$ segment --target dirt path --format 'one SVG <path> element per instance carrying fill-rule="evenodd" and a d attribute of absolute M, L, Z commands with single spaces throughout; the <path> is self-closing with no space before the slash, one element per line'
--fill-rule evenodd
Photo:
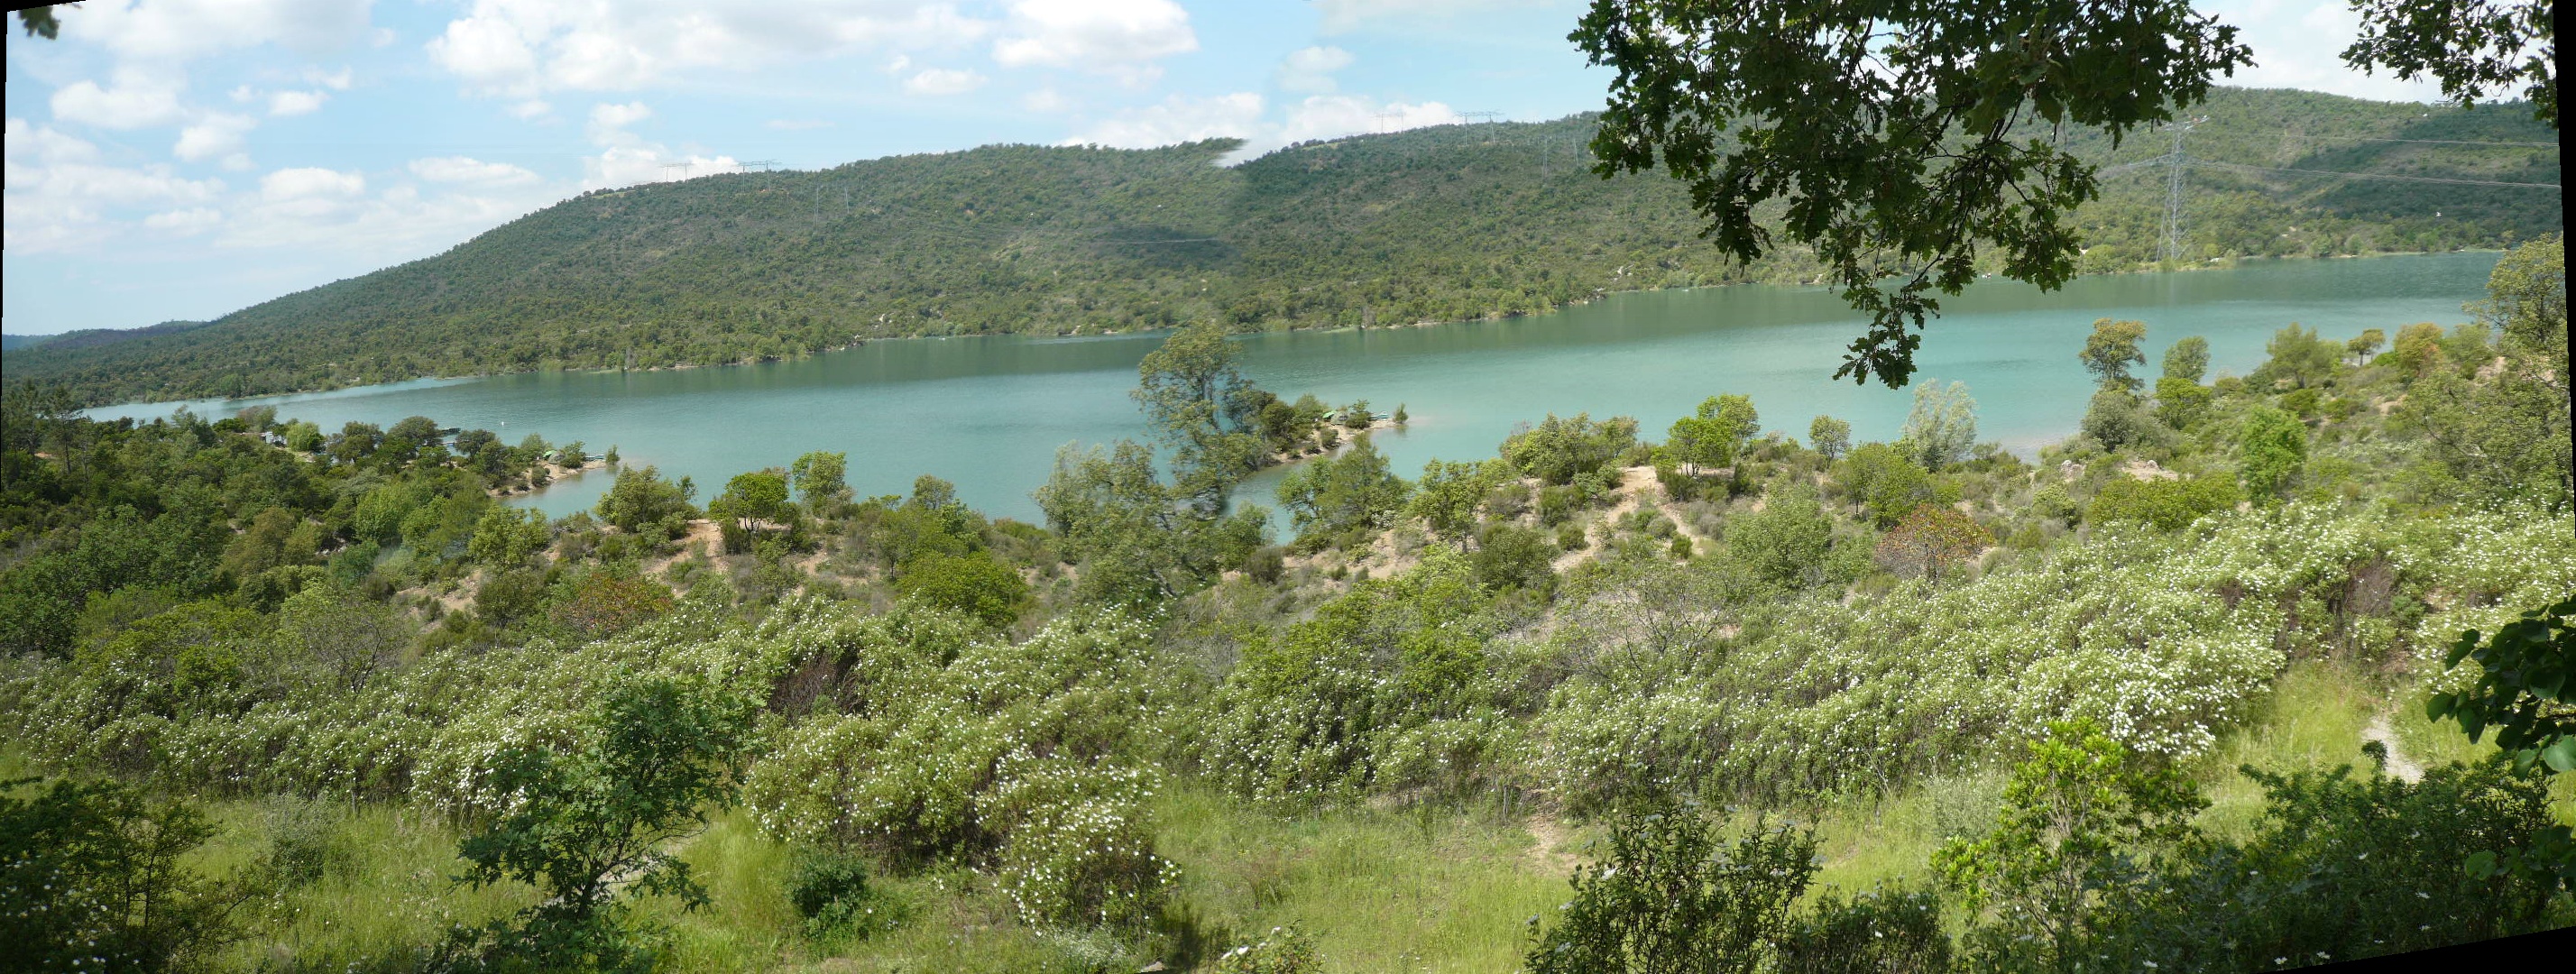
<path fill-rule="evenodd" d="M 2364 742 L 2375 741 L 2381 743 L 2387 752 L 2387 773 L 2405 782 L 2412 783 L 2419 781 L 2424 773 L 2420 765 L 2401 751 L 2393 730 L 2390 714 L 2384 711 L 2374 715 L 2361 734 Z"/>

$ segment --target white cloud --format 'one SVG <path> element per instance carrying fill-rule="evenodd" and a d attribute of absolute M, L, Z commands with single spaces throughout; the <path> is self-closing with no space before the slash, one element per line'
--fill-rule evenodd
<path fill-rule="evenodd" d="M 317 67 L 307 67 L 301 75 L 307 82 L 338 91 L 348 90 L 353 85 L 354 75 L 352 69 L 345 67 L 336 72 L 325 72 Z"/>
<path fill-rule="evenodd" d="M 1337 89 L 1333 74 L 1355 62 L 1354 56 L 1342 48 L 1327 46 L 1312 46 L 1292 52 L 1278 68 L 1276 82 L 1282 89 L 1295 92 L 1330 93 Z"/>
<path fill-rule="evenodd" d="M 447 183 L 460 183 L 502 186 L 535 183 L 539 177 L 533 172 L 522 167 L 506 163 L 486 162 L 463 156 L 419 158 L 410 162 L 407 168 L 415 175 L 430 182 Z"/>
<path fill-rule="evenodd" d="M 145 218 L 142 224 L 147 228 L 174 237 L 192 236 L 209 230 L 222 223 L 223 217 L 219 211 L 204 207 L 193 207 L 185 209 L 155 213 Z"/>
<path fill-rule="evenodd" d="M 1224 159 L 1230 165 L 1293 142 L 1457 123 L 1461 116 L 1442 102 L 1383 103 L 1369 97 L 1350 95 L 1317 95 L 1286 106 L 1279 118 L 1268 118 L 1267 103 L 1255 93 L 1238 93 L 1206 99 L 1173 96 L 1158 104 L 1124 112 L 1065 142 L 1127 148 L 1144 148 L 1221 137 L 1242 138 L 1246 143 Z"/>
<path fill-rule="evenodd" d="M 988 79 L 973 71 L 935 68 L 917 73 L 903 83 L 903 90 L 908 94 L 928 96 L 950 96 L 968 93 L 980 88 Z"/>
<path fill-rule="evenodd" d="M 249 116 L 223 113 L 209 113 L 183 129 L 172 150 L 174 156 L 184 161 L 196 162 L 239 153 L 246 134 L 257 125 L 257 120 Z"/>
<path fill-rule="evenodd" d="M 2254 87 L 2291 87 L 2378 100 L 2426 101 L 2439 99 L 2439 85 L 2428 81 L 2402 82 L 2392 74 L 2366 75 L 2341 64 L 2340 54 L 2358 35 L 2358 21 L 2342 0 L 2263 0 L 2216 2 L 2202 1 L 2194 6 L 2240 29 L 2239 39 L 2251 48 L 2257 65 L 2239 71 L 2225 83 Z"/>
<path fill-rule="evenodd" d="M 96 145 L 13 116 L 5 121 L 5 204 L 0 210 L 0 246 L 20 254 L 74 249 L 107 239 L 114 231 L 109 209 L 138 206 L 184 206 L 212 202 L 225 190 L 221 180 L 191 180 L 176 176 L 167 165 L 123 167 L 103 165 Z"/>
<path fill-rule="evenodd" d="M 178 98 L 185 85 L 184 79 L 166 71 L 149 71 L 124 66 L 114 71 L 112 87 L 103 87 L 87 79 L 58 88 L 50 98 L 51 110 L 57 119 L 113 129 L 132 129 L 168 125 L 183 119 L 185 112 Z"/>
<path fill-rule="evenodd" d="M 1565 0 L 1316 0 L 1316 6 L 1321 16 L 1321 31 L 1327 34 L 1348 32 L 1372 23 L 1385 23 L 1391 21 L 1432 21 L 1515 8 L 1574 5 Z"/>
<path fill-rule="evenodd" d="M 361 174 L 316 167 L 300 167 L 275 170 L 260 180 L 260 196 L 265 202 L 280 203 L 312 199 L 354 196 L 364 193 L 365 181 Z"/>
<path fill-rule="evenodd" d="M 1072 107 L 1072 101 L 1051 88 L 1042 88 L 1026 93 L 1021 100 L 1022 106 L 1029 111 L 1043 113 L 1055 113 L 1064 111 Z"/>
<path fill-rule="evenodd" d="M 1250 137 L 1258 132 L 1265 104 L 1259 93 L 1242 92 L 1201 99 L 1174 95 L 1157 104 L 1126 111 L 1072 139 L 1066 144 L 1094 144 L 1119 148 L 1145 148 L 1223 137 Z"/>
<path fill-rule="evenodd" d="M 960 14 L 953 3 L 912 0 L 826 0 L 773 4 L 708 4 L 686 0 L 477 0 L 468 15 L 452 22 L 426 46 L 433 61 L 481 92 L 524 98 L 559 90 L 616 91 L 647 87 L 678 71 L 700 68 L 753 72 L 783 61 L 879 48 L 908 49 L 952 48 L 984 37 L 991 24 Z"/>
<path fill-rule="evenodd" d="M 531 120 L 545 116 L 551 111 L 552 106 L 546 101 L 535 99 L 529 99 L 514 103 L 505 110 L 513 117 L 525 120 Z"/>
<path fill-rule="evenodd" d="M 322 53 L 358 39 L 367 29 L 372 0 L 93 0 L 60 11 L 63 38 L 98 43 L 123 60 L 167 62 L 273 42 L 304 53 Z"/>
<path fill-rule="evenodd" d="M 272 116 L 287 116 L 307 114 L 319 110 L 328 99 L 328 95 L 320 91 L 280 91 L 270 97 L 268 109 Z"/>
<path fill-rule="evenodd" d="M 993 57 L 1007 67 L 1051 67 L 1074 68 L 1113 76 L 1132 84 L 1144 84 L 1159 76 L 1160 68 L 1152 60 L 1198 50 L 1198 42 L 1185 10 L 1170 0 L 1022 0 L 1012 6 L 1008 27 L 994 45 Z"/>
<path fill-rule="evenodd" d="M 629 125 L 652 118 L 652 110 L 640 100 L 623 104 L 603 103 L 593 107 L 587 132 L 592 142 L 602 145 L 630 144 L 638 138 L 625 130 Z"/>

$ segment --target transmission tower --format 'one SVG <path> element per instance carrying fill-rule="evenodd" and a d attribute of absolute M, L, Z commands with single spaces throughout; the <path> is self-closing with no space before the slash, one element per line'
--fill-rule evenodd
<path fill-rule="evenodd" d="M 1499 119 L 1503 113 L 1496 111 L 1481 111 L 1474 111 L 1458 112 L 1459 116 L 1472 122 L 1479 122 L 1490 123 Z"/>
<path fill-rule="evenodd" d="M 666 171 L 674 169 L 680 170 L 680 178 L 685 180 L 688 176 L 693 163 L 682 161 L 684 162 L 668 163 L 662 164 L 660 168 Z"/>
<path fill-rule="evenodd" d="M 736 164 L 741 168 L 747 170 L 756 167 L 765 172 L 771 170 L 776 164 L 776 160 L 745 160 Z"/>
<path fill-rule="evenodd" d="M 1392 131 L 1392 126 L 1402 120 L 1403 114 L 1397 111 L 1386 111 L 1377 113 L 1376 117 L 1379 121 L 1378 131 L 1382 133 Z"/>
<path fill-rule="evenodd" d="M 2164 128 L 2172 134 L 2172 147 L 2167 156 L 2157 161 L 2168 168 L 2168 191 L 2164 221 L 2164 256 L 2167 261 L 2177 263 L 2182 259 L 2183 195 L 2186 170 L 2189 164 L 2185 143 L 2185 135 L 2208 118 L 2203 116 L 2165 124 Z"/>

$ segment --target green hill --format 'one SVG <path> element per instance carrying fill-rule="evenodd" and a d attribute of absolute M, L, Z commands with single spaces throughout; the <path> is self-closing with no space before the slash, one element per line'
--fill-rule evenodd
<path fill-rule="evenodd" d="M 1784 250 L 1753 266 L 1731 265 L 1701 240 L 1681 186 L 1657 175 L 1602 180 L 1585 169 L 1588 115 L 1550 122 L 1450 126 L 1287 147 L 1232 168 L 1216 164 L 1236 143 L 1222 140 L 1150 150 L 1009 146 L 862 161 L 822 171 L 722 175 L 579 196 L 516 220 L 433 257 L 272 300 L 195 328 L 110 342 L 50 343 L 11 351 L 6 381 L 60 383 L 85 402 L 269 393 L 418 377 L 529 370 L 714 364 L 809 354 L 867 338 L 978 333 L 1083 334 L 1215 317 L 1238 330 L 1385 324 L 1536 312 L 1607 291 L 1808 278 L 1817 270 L 1800 251 Z M 2488 246 L 2562 228 L 2556 193 L 2475 185 L 2359 181 L 2291 173 L 2196 167 L 2188 211 L 2190 256 L 2303 255 Z M 2289 91 L 2218 91 L 2188 145 L 2192 158 L 2236 166 L 2396 173 L 2441 178 L 2557 183 L 2556 149 L 2359 141 L 2366 139 L 2556 142 L 2517 105 L 2466 112 Z M 2140 167 L 2104 177 L 2105 196 L 2084 214 L 2088 271 L 2130 270 L 2159 249 L 2166 170 Z M 2157 134 L 2114 148 L 2105 138 L 2075 138 L 2077 150 L 2111 164 L 2154 158 L 2170 146 Z"/>

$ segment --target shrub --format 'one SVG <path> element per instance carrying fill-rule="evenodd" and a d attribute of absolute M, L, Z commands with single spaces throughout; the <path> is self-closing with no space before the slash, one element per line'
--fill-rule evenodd
<path fill-rule="evenodd" d="M 928 604 L 964 613 L 990 626 L 1004 627 L 1016 620 L 1029 598 L 1028 585 L 1017 570 L 996 560 L 987 552 L 978 550 L 962 556 L 925 552 L 904 563 L 896 580 L 896 589 L 907 597 L 918 598 Z"/>
<path fill-rule="evenodd" d="M 1756 971 L 1775 954 L 1775 941 L 1785 932 L 1787 913 L 1817 869 L 1813 832 L 1756 824 L 1741 837 L 1729 841 L 1699 808 L 1683 807 L 1626 815 L 1612 825 L 1606 857 L 1580 868 L 1572 879 L 1574 896 L 1549 926 L 1531 920 L 1536 940 L 1524 961 L 1534 974 L 1587 974 L 1604 971 L 1668 974 Z"/>
<path fill-rule="evenodd" d="M 1505 523 L 1487 526 L 1480 535 L 1478 549 L 1468 558 L 1476 582 L 1490 589 L 1503 590 L 1519 588 L 1540 589 L 1554 578 L 1553 563 L 1554 555 L 1546 533 Z"/>
<path fill-rule="evenodd" d="M 1214 961 L 1213 970 L 1219 974 L 1322 974 L 1324 967 L 1309 938 L 1297 926 L 1273 927 L 1260 941 L 1231 948 Z"/>
<path fill-rule="evenodd" d="M 86 783 L 60 779 L 38 786 L 34 778 L 0 782 L 0 938 L 14 958 L 8 966 L 20 970 L 165 970 L 184 967 L 240 935 L 234 910 L 256 890 L 241 879 L 210 880 L 194 873 L 181 862 L 216 831 L 196 807 L 184 802 L 151 803 L 133 786 L 112 782 Z"/>
<path fill-rule="evenodd" d="M 1240 569 L 1245 576 L 1263 584 L 1276 584 L 1282 576 L 1285 566 L 1285 549 L 1274 545 L 1255 549 L 1247 555 Z"/>
<path fill-rule="evenodd" d="M 808 849 L 797 856 L 787 883 L 788 900 L 803 920 L 809 936 L 854 935 L 863 939 L 892 928 L 906 918 L 904 909 L 868 886 L 865 857 L 843 852 Z"/>
<path fill-rule="evenodd" d="M 2095 524 L 2124 520 L 2141 521 L 2166 532 L 2184 527 L 2207 515 L 2232 509 L 2240 497 L 2233 480 L 2223 478 L 2155 479 L 2141 480 L 2122 476 L 2105 485 L 2090 504 L 2089 517 Z"/>
<path fill-rule="evenodd" d="M 1940 974 L 1951 970 L 1951 943 L 1941 924 L 1941 905 L 1936 894 L 1927 891 L 1871 890 L 1846 898 L 1830 888 L 1817 896 L 1812 909 L 1792 919 L 1780 941 L 1780 970 L 1787 974 Z"/>
<path fill-rule="evenodd" d="M 1584 413 L 1566 420 L 1550 414 L 1536 427 L 1518 431 L 1506 438 L 1499 451 L 1504 460 L 1524 475 L 1538 478 L 1545 484 L 1561 485 L 1571 483 L 1577 474 L 1598 471 L 1611 464 L 1636 443 L 1637 421 L 1627 417 L 1617 417 L 1596 424 Z"/>
<path fill-rule="evenodd" d="M 1991 535 L 1973 520 L 1946 505 L 1926 504 L 1905 516 L 1897 526 L 1881 536 L 1875 555 L 1879 564 L 1902 577 L 1921 578 L 1936 582 L 1974 559 L 1992 540 Z"/>

